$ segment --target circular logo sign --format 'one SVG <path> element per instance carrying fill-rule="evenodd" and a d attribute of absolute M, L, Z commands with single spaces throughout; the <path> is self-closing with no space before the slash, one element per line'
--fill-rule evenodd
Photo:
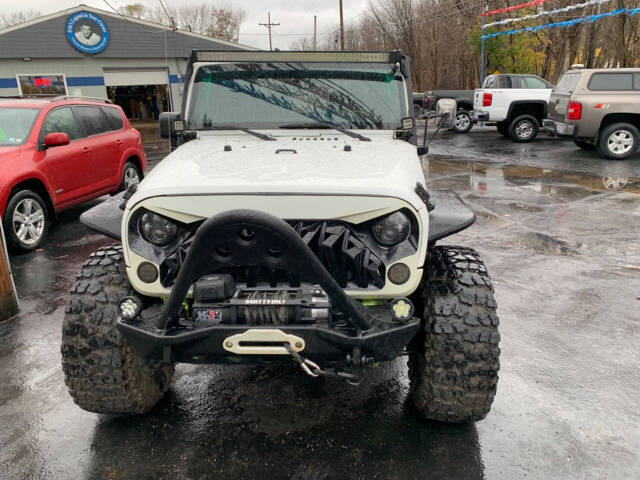
<path fill-rule="evenodd" d="M 69 17 L 66 23 L 66 34 L 69 41 L 76 49 L 84 53 L 95 54 L 104 50 L 108 44 L 109 40 L 109 31 L 104 21 L 98 16 L 90 12 L 84 11 L 80 11 Z"/>

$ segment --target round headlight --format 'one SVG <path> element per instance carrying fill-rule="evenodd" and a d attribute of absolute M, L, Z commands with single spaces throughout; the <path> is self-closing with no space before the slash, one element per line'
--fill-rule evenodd
<path fill-rule="evenodd" d="M 403 241 L 409 236 L 411 228 L 410 221 L 406 214 L 399 211 L 397 211 L 383 218 L 372 225 L 372 233 L 376 241 L 386 246 L 394 245 Z"/>
<path fill-rule="evenodd" d="M 140 217 L 139 224 L 139 231 L 142 237 L 147 241 L 158 246 L 165 246 L 171 243 L 177 237 L 177 225 L 174 223 L 152 212 L 146 212 Z"/>

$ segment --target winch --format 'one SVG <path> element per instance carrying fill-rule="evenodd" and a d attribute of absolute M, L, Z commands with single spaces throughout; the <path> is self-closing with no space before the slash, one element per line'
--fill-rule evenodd
<path fill-rule="evenodd" d="M 253 287 L 235 283 L 232 276 L 227 274 L 202 276 L 194 285 L 193 292 L 192 321 L 199 326 L 226 324 L 272 325 L 294 324 L 309 324 L 329 321 L 331 317 L 331 305 L 327 295 L 320 286 L 302 282 L 299 287 L 293 288 L 289 285 L 283 284 L 273 287 L 259 284 Z"/>

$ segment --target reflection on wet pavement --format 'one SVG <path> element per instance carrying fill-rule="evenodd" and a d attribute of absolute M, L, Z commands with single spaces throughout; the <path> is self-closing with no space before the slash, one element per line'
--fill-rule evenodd
<path fill-rule="evenodd" d="M 60 367 L 60 329 L 70 284 L 89 253 L 110 240 L 87 231 L 76 219 L 91 203 L 63 214 L 43 251 L 11 258 L 22 309 L 20 317 L 0 325 L 0 479 L 137 479 L 272 478 L 321 479 L 368 478 L 392 479 L 635 478 L 640 470 L 640 414 L 637 408 L 640 328 L 640 159 L 615 163 L 589 155 L 581 157 L 571 143 L 546 139 L 522 146 L 506 142 L 495 131 L 473 130 L 470 135 L 445 135 L 433 144 L 431 155 L 423 159 L 430 189 L 454 189 L 477 214 L 477 223 L 447 241 L 477 248 L 484 257 L 496 289 L 502 333 L 501 377 L 494 408 L 486 419 L 474 425 L 451 426 L 420 421 L 407 402 L 408 381 L 405 357 L 377 368 L 364 385 L 356 389 L 338 381 L 308 379 L 296 368 L 179 366 L 171 391 L 150 414 L 140 417 L 112 417 L 89 414 L 76 407 L 68 396 Z"/>
<path fill-rule="evenodd" d="M 483 226 L 485 219 L 489 222 L 486 226 L 487 241 L 499 234 L 502 243 L 510 235 L 514 238 L 507 245 L 538 251 L 563 254 L 591 253 L 615 259 L 615 265 L 640 256 L 640 245 L 631 239 L 640 233 L 638 217 L 640 213 L 640 161 L 612 162 L 625 164 L 625 176 L 604 176 L 593 173 L 583 173 L 551 158 L 544 162 L 538 154 L 535 161 L 541 166 L 514 165 L 512 156 L 504 163 L 485 163 L 470 159 L 468 155 L 463 157 L 436 154 L 423 158 L 423 165 L 429 179 L 428 186 L 435 189 L 452 189 L 458 192 L 475 211 L 479 218 L 478 226 Z M 607 170 L 611 161 L 602 160 L 603 170 Z M 516 144 L 511 144 L 512 154 L 521 147 Z"/>

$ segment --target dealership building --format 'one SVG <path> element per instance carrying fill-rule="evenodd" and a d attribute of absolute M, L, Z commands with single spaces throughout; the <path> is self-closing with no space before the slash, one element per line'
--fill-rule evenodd
<path fill-rule="evenodd" d="M 225 50 L 249 49 L 244 46 L 126 16 L 82 5 L 0 30 L 0 96 L 53 94 L 107 98 L 123 108 L 128 117 L 135 119 L 153 119 L 164 111 L 179 111 L 181 107 L 184 76 L 189 55 L 193 49 Z"/>

